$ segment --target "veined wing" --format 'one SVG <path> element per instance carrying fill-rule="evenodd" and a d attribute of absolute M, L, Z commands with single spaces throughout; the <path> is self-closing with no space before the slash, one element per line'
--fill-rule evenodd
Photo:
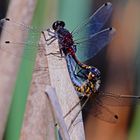
<path fill-rule="evenodd" d="M 140 96 L 131 95 L 127 94 L 123 94 L 119 93 L 119 94 L 103 92 L 98 92 L 100 93 L 96 93 L 95 97 L 93 94 L 93 99 L 91 100 L 90 107 L 88 105 L 88 108 L 86 107 L 85 111 L 89 113 L 91 115 L 100 119 L 104 121 L 106 121 L 110 123 L 115 123 L 117 122 L 119 118 L 117 114 L 113 112 L 109 109 L 109 106 L 132 106 L 130 105 L 135 104 L 139 102 L 140 100 Z"/>
<path fill-rule="evenodd" d="M 104 4 L 94 13 L 85 21 L 73 30 L 72 33 L 73 36 L 77 36 L 75 35 L 79 33 L 81 34 L 82 31 L 88 33 L 88 34 L 92 34 L 96 33 L 101 30 L 104 25 L 110 16 L 112 12 L 112 4 L 109 2 L 108 2 Z"/>
<path fill-rule="evenodd" d="M 20 33 L 18 32 L 22 33 L 22 36 L 23 40 L 26 39 L 29 33 L 32 34 L 32 38 L 37 37 L 35 36 L 40 35 L 42 30 L 40 29 L 38 29 L 34 27 L 27 25 L 23 23 L 17 22 L 10 18 L 4 18 L 0 20 L 0 27 L 3 31 L 4 32 L 11 37 L 15 36 L 14 35 L 14 33 Z M 17 42 L 19 41 L 14 38 L 16 40 L 11 40 Z M 5 24 L 7 28 L 3 28 L 5 27 Z M 14 32 L 9 32 L 11 31 L 16 31 Z"/>
<path fill-rule="evenodd" d="M 8 18 L 5 18 L 0 20 L 0 28 L 2 29 L 2 33 L 5 37 L 5 38 L 1 40 L 0 45 L 0 51 L 4 51 L 10 55 L 13 55 L 17 57 L 20 56 L 14 52 L 14 48 L 19 49 L 19 50 L 24 47 L 26 54 L 25 58 L 32 61 L 32 57 L 37 49 L 38 49 L 38 42 L 34 42 L 35 39 L 41 35 L 41 30 L 37 29 L 38 28 L 31 27 L 23 23 L 20 23 Z M 27 41 L 28 36 L 30 36 L 30 37 Z"/>
<path fill-rule="evenodd" d="M 117 123 L 117 122 L 119 118 L 117 114 L 113 112 L 107 107 L 99 101 L 96 99 L 93 104 L 91 108 L 89 114 L 90 112 L 90 116 L 91 115 L 98 118 L 98 119 L 111 123 Z"/>
<path fill-rule="evenodd" d="M 140 96 L 133 95 L 128 93 L 126 94 L 120 91 L 119 93 L 115 92 L 114 93 L 108 92 L 99 92 L 98 95 L 98 100 L 99 100 L 104 104 L 111 106 L 130 106 L 134 104 L 140 103 Z"/>
<path fill-rule="evenodd" d="M 113 28 L 109 28 L 105 29 L 95 34 L 90 35 L 89 38 L 87 38 L 77 43 L 78 44 L 80 44 L 77 47 L 77 52 L 80 51 L 84 50 L 83 51 L 82 57 L 80 57 L 80 61 L 86 61 L 92 58 L 102 49 L 110 42 L 112 38 L 115 33 L 115 29 Z"/>

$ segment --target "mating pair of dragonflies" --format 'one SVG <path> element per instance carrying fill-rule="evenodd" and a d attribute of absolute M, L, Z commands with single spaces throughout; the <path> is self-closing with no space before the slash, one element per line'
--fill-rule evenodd
<path fill-rule="evenodd" d="M 85 47 L 86 60 L 93 58 L 101 50 L 109 43 L 113 36 L 115 32 L 115 28 L 110 28 L 102 29 L 110 16 L 112 12 L 112 3 L 108 2 L 103 4 L 100 8 L 81 24 L 75 28 L 71 33 L 65 27 L 65 23 L 62 21 L 58 21 L 54 22 L 51 29 L 47 29 L 47 31 L 49 38 L 46 38 L 45 33 L 41 30 L 42 31 L 34 30 L 33 28 L 20 23 L 14 22 L 12 19 L 8 18 L 1 19 L 0 23 L 1 27 L 6 23 L 13 28 L 16 26 L 24 32 L 28 31 L 28 30 L 34 34 L 43 34 L 45 40 L 48 46 L 49 45 L 56 40 L 58 40 L 59 47 L 61 55 L 64 55 L 67 63 L 67 66 L 71 80 L 80 99 L 80 102 L 73 106 L 73 108 L 63 117 L 66 117 L 84 98 L 84 102 L 81 106 L 82 110 L 91 97 L 94 97 L 92 114 L 96 117 L 108 122 L 115 123 L 118 119 L 118 115 L 111 111 L 107 106 L 110 105 L 118 106 L 123 105 L 129 105 L 133 102 L 135 102 L 140 99 L 139 96 L 128 95 L 122 94 L 108 93 L 100 91 L 101 77 L 100 71 L 96 68 L 92 66 L 87 65 L 79 61 L 76 55 L 77 53 L 77 49 L 80 49 L 80 47 Z M 6 45 L 15 44 L 14 41 L 5 40 L 2 44 Z M 83 34 L 84 32 L 86 34 L 82 38 L 78 38 L 79 34 Z M 11 34 L 5 29 L 4 31 L 9 34 Z M 25 44 L 30 44 L 30 42 L 26 42 Z M 78 115 L 81 110 L 76 114 Z"/>

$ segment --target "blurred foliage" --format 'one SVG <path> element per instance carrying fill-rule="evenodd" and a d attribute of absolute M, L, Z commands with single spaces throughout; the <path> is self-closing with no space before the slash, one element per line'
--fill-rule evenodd
<path fill-rule="evenodd" d="M 136 106 L 135 107 L 133 111 L 134 111 L 134 117 L 132 122 L 131 123 L 131 127 L 130 127 L 128 140 L 139 140 L 140 138 L 140 132 L 139 134 L 140 128 L 140 103 Z M 137 46 L 136 61 L 135 59 L 136 65 L 136 74 L 135 81 L 134 85 L 135 83 L 135 88 L 137 95 L 140 95 L 140 42 L 138 42 Z M 138 30 L 139 34 L 140 36 L 140 30 Z M 139 20 L 140 22 L 140 19 Z"/>

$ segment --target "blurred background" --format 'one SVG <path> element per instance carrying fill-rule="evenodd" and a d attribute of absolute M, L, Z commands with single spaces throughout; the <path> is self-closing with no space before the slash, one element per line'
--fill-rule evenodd
<path fill-rule="evenodd" d="M 105 26 L 113 26 L 117 31 L 111 43 L 104 49 L 95 57 L 86 63 L 96 66 L 101 71 L 102 75 L 102 80 L 103 90 L 108 91 L 115 93 L 126 94 L 131 94 L 140 95 L 140 44 L 139 38 L 140 36 L 140 15 L 139 17 L 140 9 L 140 1 L 136 0 L 114 0 L 110 1 L 113 5 L 113 12 L 111 17 Z M 135 105 L 130 107 L 126 106 L 120 107 L 110 107 L 110 109 L 119 114 L 119 122 L 116 124 L 111 124 L 100 120 L 91 116 L 90 115 L 86 117 L 85 126 L 86 140 L 139 140 L 140 136 L 139 129 L 140 131 L 140 105 Z M 36 7 L 37 7 L 35 12 L 37 16 L 33 20 L 32 24 L 36 26 L 36 21 L 42 16 L 41 22 L 45 24 L 43 25 L 39 24 L 40 28 L 42 26 L 50 27 L 55 20 L 62 20 L 66 22 L 66 27 L 71 31 L 89 16 L 98 8 L 106 2 L 109 2 L 106 0 L 56 0 L 42 0 L 41 2 L 37 2 Z M 26 97 L 14 98 L 18 91 L 18 87 L 21 83 L 17 80 L 11 103 L 10 111 L 5 131 L 4 140 L 12 140 L 11 136 L 18 131 L 20 132 L 21 127 L 26 104 Z M 8 8 L 10 4 L 10 0 L 0 0 L 0 18 L 6 17 L 5 16 Z M 17 120 L 18 115 L 13 117 L 13 115 L 17 109 L 17 106 L 21 111 L 21 115 L 19 115 L 20 123 L 16 123 L 17 126 L 14 131 L 12 127 Z M 26 64 L 20 64 L 21 70 L 20 74 L 18 74 L 17 79 L 21 76 L 27 67 L 22 66 Z M 20 94 L 25 92 L 25 87 L 21 87 L 20 90 L 21 90 Z M 21 108 L 18 103 L 25 98 Z M 78 54 L 80 59 L 83 57 L 82 52 Z M 14 138 L 13 136 L 13 140 L 18 140 L 18 137 Z M 29 88 L 28 86 L 26 93 Z M 32 65 L 31 69 L 34 67 Z M 30 68 L 28 65 L 28 69 Z"/>

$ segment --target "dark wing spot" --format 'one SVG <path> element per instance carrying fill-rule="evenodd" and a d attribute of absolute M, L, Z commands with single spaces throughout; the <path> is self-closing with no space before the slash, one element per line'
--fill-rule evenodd
<path fill-rule="evenodd" d="M 118 119 L 118 115 L 114 115 L 114 118 L 117 119 Z"/>

